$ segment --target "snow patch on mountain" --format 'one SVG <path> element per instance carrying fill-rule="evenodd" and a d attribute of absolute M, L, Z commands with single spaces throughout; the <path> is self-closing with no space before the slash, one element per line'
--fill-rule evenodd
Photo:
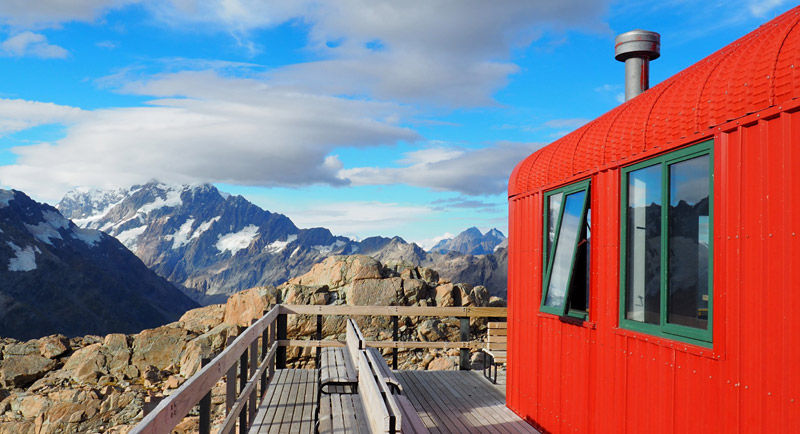
<path fill-rule="evenodd" d="M 171 235 L 167 235 L 163 238 L 168 241 L 173 240 L 172 249 L 177 249 L 187 244 L 192 237 L 192 231 L 195 220 L 194 218 L 187 219 L 175 233 Z"/>
<path fill-rule="evenodd" d="M 231 255 L 235 255 L 237 251 L 248 248 L 257 235 L 258 231 L 258 227 L 254 225 L 248 225 L 239 232 L 224 234 L 226 235 L 220 235 L 216 244 L 216 248 L 222 253 L 226 251 L 230 251 Z"/>
<path fill-rule="evenodd" d="M 321 254 L 326 255 L 331 253 L 335 250 L 344 247 L 347 243 L 341 240 L 338 240 L 333 243 L 329 245 L 318 245 L 312 246 L 312 248 L 318 250 Z"/>
<path fill-rule="evenodd" d="M 195 239 L 200 237 L 200 235 L 210 229 L 211 225 L 221 219 L 221 216 L 218 216 L 211 219 L 210 220 L 199 225 L 192 235 L 190 239 Z"/>
<path fill-rule="evenodd" d="M 59 240 L 63 240 L 61 234 L 52 226 L 46 222 L 41 222 L 36 225 L 31 225 L 26 223 L 25 226 L 32 235 L 38 240 L 49 245 L 53 245 L 51 240 L 55 239 Z"/>
<path fill-rule="evenodd" d="M 181 190 L 171 189 L 167 185 L 160 184 L 159 186 L 166 190 L 166 198 L 157 197 L 153 202 L 143 205 L 139 210 L 140 213 L 147 214 L 157 209 L 166 207 L 175 208 L 182 205 Z"/>
<path fill-rule="evenodd" d="M 294 235 L 289 235 L 285 241 L 275 241 L 264 248 L 268 251 L 272 253 L 278 253 L 284 250 L 289 244 L 297 239 L 297 234 L 292 234 Z"/>
<path fill-rule="evenodd" d="M 93 247 L 100 243 L 102 239 L 103 233 L 97 230 L 77 228 L 77 227 L 73 229 L 72 236 L 75 239 L 82 241 L 90 247 Z"/>
<path fill-rule="evenodd" d="M 30 271 L 37 269 L 37 265 L 35 259 L 35 253 L 41 253 L 37 246 L 28 246 L 21 248 L 12 242 L 5 243 L 10 246 L 15 253 L 15 257 L 11 258 L 9 262 L 8 269 L 10 271 L 19 271 L 23 272 Z"/>
<path fill-rule="evenodd" d="M 124 245 L 129 249 L 133 251 L 136 246 L 136 242 L 139 236 L 142 235 L 147 228 L 147 224 L 139 227 L 133 228 L 122 232 L 116 235 L 116 238 Z"/>

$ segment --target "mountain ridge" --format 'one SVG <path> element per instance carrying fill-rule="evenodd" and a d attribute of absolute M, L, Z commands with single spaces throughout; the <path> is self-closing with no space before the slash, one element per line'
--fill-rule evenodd
<path fill-rule="evenodd" d="M 164 324 L 178 318 L 184 311 L 198 306 L 170 283 L 153 272 L 140 260 L 115 239 L 99 231 L 80 228 L 65 218 L 54 207 L 36 202 L 22 192 L 0 189 L 0 328 L 4 336 L 24 338 L 60 333 L 70 336 L 93 333 L 130 332 Z M 126 307 L 119 310 L 119 303 Z"/>
<path fill-rule="evenodd" d="M 202 304 L 218 303 L 234 292 L 258 285 L 276 285 L 310 270 L 312 265 L 331 255 L 366 254 L 389 264 L 439 267 L 455 271 L 478 261 L 455 261 L 452 256 L 426 251 L 414 243 L 408 243 L 400 237 L 370 237 L 360 241 L 332 234 L 327 228 L 300 229 L 285 215 L 264 210 L 240 196 L 229 195 L 208 184 L 172 186 L 152 181 L 144 185 L 106 192 L 99 190 L 69 192 L 56 207 L 70 217 L 76 217 L 83 227 L 102 230 L 116 237 L 158 274 L 182 288 L 186 294 Z M 491 261 L 483 265 L 489 268 L 471 275 L 477 280 L 465 282 L 475 285 L 485 284 L 482 276 L 493 274 Z M 505 281 L 488 286 L 493 294 L 505 296 Z"/>

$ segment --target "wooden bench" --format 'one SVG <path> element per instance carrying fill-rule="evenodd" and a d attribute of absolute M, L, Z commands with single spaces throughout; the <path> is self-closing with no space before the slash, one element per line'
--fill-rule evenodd
<path fill-rule="evenodd" d="M 363 351 L 359 361 L 359 390 L 370 430 L 374 434 L 394 434 L 398 433 L 407 434 L 419 434 L 430 433 L 411 403 L 405 396 L 392 394 L 389 380 L 383 375 L 384 370 L 380 366 L 387 366 L 385 361 L 378 352 Z"/>
<path fill-rule="evenodd" d="M 363 336 L 355 323 L 352 319 L 348 319 L 346 325 L 346 347 L 327 347 L 322 350 L 320 358 L 320 365 L 319 394 L 325 393 L 329 393 L 329 388 L 337 386 L 345 386 L 350 388 L 351 393 L 355 393 L 358 381 L 356 359 L 357 361 L 358 352 L 364 348 L 364 341 Z"/>
<path fill-rule="evenodd" d="M 354 321 L 348 319 L 347 328 L 347 347 L 323 353 L 321 369 L 326 371 L 324 395 L 322 380 L 319 387 L 316 432 L 324 434 L 333 433 L 349 433 L 390 434 L 403 433 L 420 434 L 429 432 L 411 403 L 402 393 L 402 386 L 376 348 L 366 348 L 363 336 Z M 346 363 L 354 362 L 353 368 L 357 372 L 356 393 L 348 382 L 351 371 L 339 369 L 337 356 L 350 361 L 342 363 L 346 369 Z"/>
<path fill-rule="evenodd" d="M 484 356 L 484 376 L 491 381 L 496 384 L 497 378 L 497 373 L 498 365 L 507 363 L 507 322 L 489 322 L 487 325 L 487 339 L 486 346 L 483 350 Z M 487 364 L 486 359 L 487 354 L 491 358 L 491 362 Z M 494 368 L 494 376 L 491 375 L 492 365 Z"/>

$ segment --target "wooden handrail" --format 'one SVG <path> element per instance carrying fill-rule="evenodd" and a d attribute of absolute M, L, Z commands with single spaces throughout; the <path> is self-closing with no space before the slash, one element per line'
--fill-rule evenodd
<path fill-rule="evenodd" d="M 251 343 L 257 340 L 268 326 L 272 324 L 278 316 L 280 310 L 279 306 L 276 306 L 259 320 L 247 329 L 216 357 L 164 400 L 138 424 L 132 429 L 131 434 L 158 434 L 169 433 L 189 412 L 200 400 L 228 371 L 231 366 L 238 361 L 241 355 L 247 350 Z"/>
<path fill-rule="evenodd" d="M 483 317 L 502 318 L 507 317 L 507 307 L 466 307 L 404 306 L 358 306 L 336 305 L 280 305 L 280 313 L 291 314 L 325 315 L 360 316 L 416 316 L 439 317 Z"/>
<path fill-rule="evenodd" d="M 235 371 L 235 365 L 249 348 L 256 348 L 257 341 L 271 325 L 277 322 L 278 335 L 256 369 L 252 353 L 250 375 L 242 374 L 240 379 L 243 385 L 224 422 L 222 433 L 226 434 L 233 428 L 238 416 L 241 425 L 247 417 L 241 414 L 249 401 L 251 408 L 259 377 L 263 377 L 267 368 L 276 364 L 280 367 L 285 364 L 285 347 L 290 346 L 310 347 L 345 346 L 344 342 L 333 340 L 292 340 L 280 335 L 283 327 L 285 335 L 286 315 L 291 314 L 333 316 L 388 316 L 394 318 L 401 316 L 420 317 L 461 317 L 462 329 L 462 342 L 410 342 L 394 340 L 390 341 L 363 341 L 367 347 L 388 348 L 413 348 L 460 349 L 464 352 L 482 347 L 480 342 L 464 341 L 463 331 L 464 325 L 469 325 L 468 318 L 484 317 L 495 318 L 507 318 L 507 309 L 503 307 L 453 307 L 381 306 L 307 305 L 275 305 L 269 312 L 255 322 L 233 341 L 218 355 L 164 400 L 138 424 L 132 429 L 131 434 L 168 434 L 214 386 L 225 375 Z M 228 378 L 228 392 L 236 379 Z M 254 408 L 250 409 L 250 424 Z M 317 328 L 322 328 L 319 320 Z"/>

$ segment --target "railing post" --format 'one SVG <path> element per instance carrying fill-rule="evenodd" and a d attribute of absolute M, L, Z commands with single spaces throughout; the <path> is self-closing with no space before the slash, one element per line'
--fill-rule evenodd
<path fill-rule="evenodd" d="M 398 316 L 394 315 L 391 318 L 393 330 L 392 340 L 397 343 L 398 339 Z M 394 347 L 392 350 L 392 369 L 397 371 L 398 367 L 398 348 Z"/>
<path fill-rule="evenodd" d="M 250 378 L 254 376 L 258 367 L 258 340 L 256 336 L 250 346 L 250 357 L 249 366 L 250 366 L 248 378 Z M 257 396 L 256 388 L 254 387 L 249 397 L 248 416 L 248 426 L 252 426 L 255 420 Z M 251 325 L 252 326 L 257 320 L 253 319 Z"/>
<path fill-rule="evenodd" d="M 228 370 L 226 376 L 226 417 L 229 415 L 236 399 L 236 382 L 237 362 L 235 361 Z M 235 339 L 235 336 L 228 336 L 226 344 L 226 348 L 230 346 Z M 228 433 L 221 433 L 224 434 L 230 434 Z"/>
<path fill-rule="evenodd" d="M 210 428 L 211 404 L 211 390 L 209 390 L 200 401 L 199 406 L 199 434 L 210 434 L 211 426 Z M 212 360 L 207 358 L 201 358 L 201 366 L 204 367 Z"/>
<path fill-rule="evenodd" d="M 262 362 L 267 356 L 269 349 L 269 329 L 266 327 L 262 334 L 261 339 L 261 356 L 260 361 Z M 263 398 L 264 398 L 267 387 L 268 370 L 263 370 L 261 377 L 261 392 L 259 396 L 259 402 L 263 402 Z M 263 313 L 266 315 L 266 311 Z"/>
<path fill-rule="evenodd" d="M 287 340 L 287 315 L 284 313 L 280 313 L 276 319 L 277 325 L 277 340 Z M 278 346 L 276 353 L 276 359 L 277 369 L 286 369 L 287 350 L 285 346 Z"/>
<path fill-rule="evenodd" d="M 240 383 L 239 391 L 240 395 L 244 391 L 247 381 L 248 349 L 246 347 L 240 358 L 239 364 L 240 369 L 239 376 L 239 385 Z M 239 434 L 247 434 L 248 430 L 247 421 L 247 402 L 244 400 L 239 416 Z"/>
<path fill-rule="evenodd" d="M 269 346 L 276 342 L 276 327 L 277 329 L 275 322 L 269 326 Z M 268 377 L 270 380 L 273 378 L 275 371 L 275 356 L 269 363 L 269 373 Z M 276 352 L 277 355 L 277 349 Z"/>
<path fill-rule="evenodd" d="M 469 317 L 460 317 L 460 338 L 462 342 L 466 342 L 470 340 L 470 321 Z M 459 366 L 460 370 L 470 370 L 470 360 L 469 362 L 470 353 L 469 348 L 461 348 L 460 353 L 460 359 Z"/>
<path fill-rule="evenodd" d="M 316 340 L 321 341 L 322 339 L 323 320 L 323 316 L 320 314 L 316 316 L 316 324 L 317 328 L 316 333 Z M 321 362 L 321 348 L 319 345 L 316 349 L 315 366 L 318 370 Z"/>

